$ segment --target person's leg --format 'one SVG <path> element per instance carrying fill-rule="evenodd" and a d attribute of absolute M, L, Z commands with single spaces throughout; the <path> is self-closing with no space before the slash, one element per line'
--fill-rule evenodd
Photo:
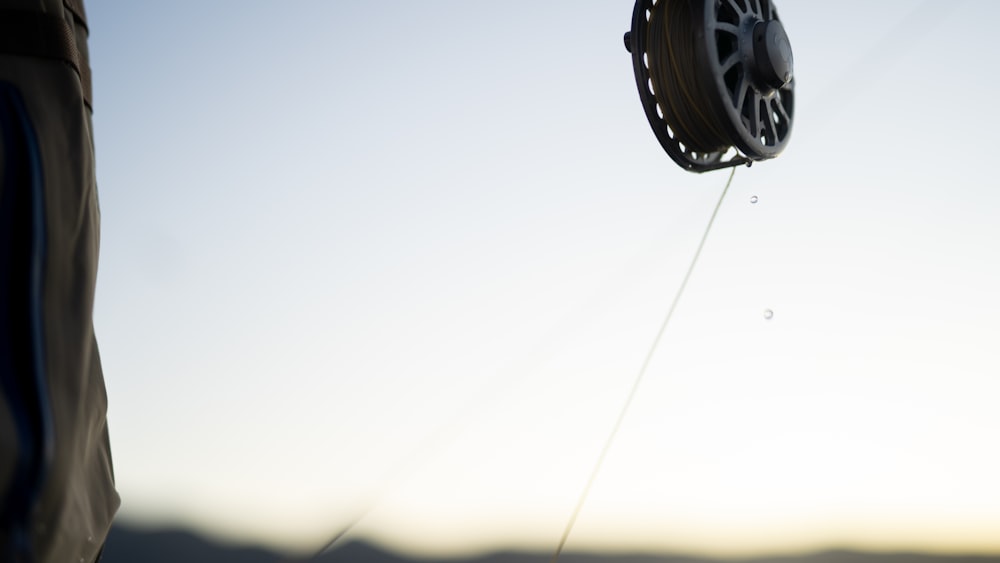
<path fill-rule="evenodd" d="M 105 414 L 107 401 L 92 321 L 99 238 L 99 216 L 94 165 L 87 28 L 80 0 L 0 0 L 0 289 L 0 561 L 96 561 L 117 507 Z"/>

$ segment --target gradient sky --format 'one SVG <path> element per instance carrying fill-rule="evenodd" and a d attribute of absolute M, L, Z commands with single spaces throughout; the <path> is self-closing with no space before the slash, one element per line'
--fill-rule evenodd
<path fill-rule="evenodd" d="M 690 175 L 666 158 L 644 119 L 622 38 L 633 10 L 631 1 L 242 2 L 89 0 L 98 174 L 103 215 L 102 256 L 95 316 L 109 393 L 112 440 L 124 521 L 191 526 L 218 537 L 305 550 L 316 548 L 359 513 L 369 510 L 351 534 L 417 553 L 459 553 L 501 546 L 553 550 L 693 254 L 728 172 Z M 738 171 L 691 281 L 566 549 L 673 550 L 723 554 L 844 547 L 1000 552 L 1000 194 L 996 172 L 998 3 L 993 1 L 785 0 L 777 2 L 796 53 L 796 118 L 791 144 L 779 159 Z"/>

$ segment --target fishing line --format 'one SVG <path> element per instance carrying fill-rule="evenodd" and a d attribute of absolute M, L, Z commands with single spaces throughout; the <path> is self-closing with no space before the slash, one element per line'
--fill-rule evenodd
<path fill-rule="evenodd" d="M 492 407 L 502 394 L 495 388 L 502 382 L 514 387 L 519 381 L 510 382 L 508 378 L 498 377 L 474 399 L 466 403 L 466 407 L 432 433 L 398 462 L 394 466 L 382 480 L 383 484 L 375 494 L 362 504 L 364 508 L 358 511 L 330 537 L 322 547 L 303 561 L 313 561 L 330 552 L 380 503 L 387 489 L 431 456 L 433 452 L 450 442 L 467 424 L 469 418 L 481 415 Z M 666 329 L 693 272 L 722 203 L 731 185 L 735 172 L 734 168 L 715 207 L 692 260 L 665 318 L 656 336 L 611 433 L 601 453 L 580 499 L 560 540 L 559 545 L 552 559 L 553 563 L 558 559 L 607 454 L 621 426 L 639 387 L 654 353 Z M 563 319 L 535 349 L 522 360 L 500 370 L 500 374 L 513 373 L 525 374 L 519 380 L 525 380 L 529 371 L 525 365 L 541 361 L 548 351 L 566 337 L 566 331 L 562 327 L 579 325 L 579 317 L 585 317 L 589 307 Z M 608 287 L 603 287 L 591 301 L 605 293 Z M 609 282 L 605 286 L 614 285 Z"/>
<path fill-rule="evenodd" d="M 323 546 L 301 561 L 312 561 L 332 551 L 376 508 L 381 504 L 388 491 L 404 480 L 416 469 L 428 461 L 435 453 L 448 445 L 474 420 L 484 416 L 533 374 L 534 367 L 545 363 L 552 355 L 554 350 L 562 349 L 571 337 L 573 330 L 612 305 L 611 294 L 621 288 L 623 281 L 635 281 L 637 265 L 648 265 L 649 257 L 656 250 L 652 244 L 646 249 L 630 258 L 621 270 L 610 276 L 585 300 L 559 319 L 527 352 L 514 358 L 497 370 L 488 382 L 446 421 L 433 430 L 405 454 L 396 460 L 378 481 L 378 485 L 357 504 L 358 508 L 331 533 Z"/>
<path fill-rule="evenodd" d="M 672 317 L 690 279 L 724 199 L 731 185 L 736 169 L 733 168 L 710 218 L 685 275 L 675 295 L 667 313 L 653 341 L 609 436 L 606 441 L 599 455 L 586 484 L 565 528 L 550 562 L 557 563 L 570 534 L 585 503 L 593 484 L 618 433 L 635 397 L 661 339 Z"/>

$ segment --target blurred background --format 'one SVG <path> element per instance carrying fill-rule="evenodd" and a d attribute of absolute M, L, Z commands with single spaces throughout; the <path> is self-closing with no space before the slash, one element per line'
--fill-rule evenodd
<path fill-rule="evenodd" d="M 114 462 L 123 504 L 107 558 L 129 538 L 179 538 L 137 531 L 185 529 L 220 545 L 251 545 L 292 556 L 312 553 L 354 522 L 343 543 L 363 541 L 407 557 L 467 557 L 500 550 L 552 553 L 697 246 L 729 173 L 689 174 L 664 155 L 643 115 L 622 34 L 630 27 L 632 1 L 233 2 L 89 0 L 95 134 L 104 230 L 95 317 L 108 388 Z M 994 165 L 999 5 L 991 0 L 777 1 L 796 58 L 796 115 L 792 141 L 780 159 L 737 170 L 701 259 L 565 548 L 574 552 L 750 557 L 840 549 L 983 555 L 1000 553 L 1000 408 L 1000 193 Z"/>

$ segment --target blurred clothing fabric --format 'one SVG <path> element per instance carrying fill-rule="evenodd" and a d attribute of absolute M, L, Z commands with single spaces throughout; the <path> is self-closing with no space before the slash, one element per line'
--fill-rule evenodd
<path fill-rule="evenodd" d="M 93 562 L 97 559 L 120 501 L 115 489 L 106 417 L 107 399 L 92 317 L 98 257 L 100 219 L 97 196 L 91 115 L 92 107 L 86 18 L 82 0 L 0 0 L 0 289 L 0 562 Z"/>

